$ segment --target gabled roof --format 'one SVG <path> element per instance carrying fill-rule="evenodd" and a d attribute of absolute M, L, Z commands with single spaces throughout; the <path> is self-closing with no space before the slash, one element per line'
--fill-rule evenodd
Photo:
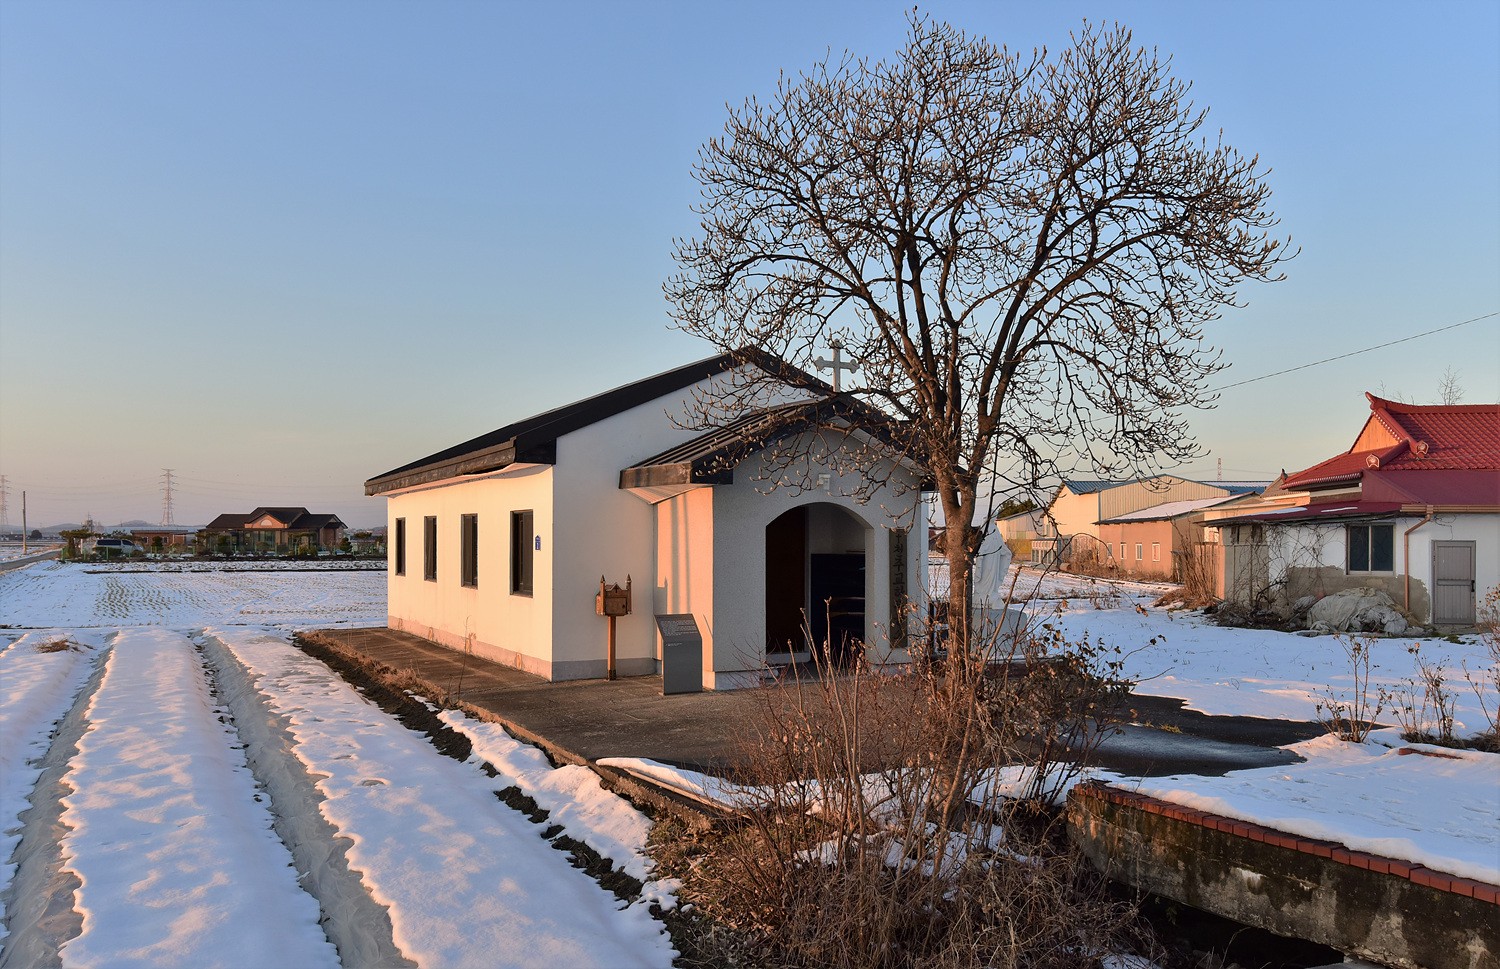
<path fill-rule="evenodd" d="M 758 410 L 722 427 L 718 427 L 620 471 L 620 489 L 667 488 L 694 485 L 732 484 L 734 467 L 747 456 L 812 427 L 850 424 L 857 417 L 859 428 L 899 449 L 899 424 L 857 398 L 843 395 L 808 400 L 799 400 Z"/>
<path fill-rule="evenodd" d="M 270 506 L 268 507 L 258 507 L 246 517 L 246 521 L 250 522 L 268 515 L 290 528 L 301 517 L 308 515 L 307 508 L 298 506 Z"/>
<path fill-rule="evenodd" d="M 1183 500 L 1167 502 L 1100 521 L 1095 524 L 1119 524 L 1168 520 L 1233 500 L 1242 496 L 1233 494 L 1226 496 L 1216 496 L 1207 498 Z"/>
<path fill-rule="evenodd" d="M 1446 405 L 1412 405 L 1387 400 L 1366 393 L 1372 412 L 1354 445 L 1348 451 L 1285 478 L 1284 487 L 1295 490 L 1313 489 L 1358 481 L 1366 471 L 1383 470 L 1437 471 L 1444 470 L 1500 470 L 1500 404 Z"/>
<path fill-rule="evenodd" d="M 556 462 L 556 443 L 558 438 L 749 362 L 792 383 L 830 392 L 829 386 L 774 356 L 750 347 L 731 353 L 721 353 L 504 426 L 473 439 L 445 449 L 365 481 L 365 494 L 376 495 L 451 477 L 495 471 L 515 463 L 552 464 Z"/>
<path fill-rule="evenodd" d="M 293 522 L 289 523 L 288 528 L 298 530 L 320 530 L 331 527 L 340 528 L 348 528 L 335 514 L 317 514 L 305 513 Z"/>
<path fill-rule="evenodd" d="M 226 531 L 244 530 L 253 522 L 267 514 L 292 530 L 314 530 L 330 527 L 347 528 L 345 524 L 334 514 L 310 514 L 304 506 L 262 506 L 247 514 L 222 513 L 205 526 L 206 530 Z"/>
<path fill-rule="evenodd" d="M 1061 485 L 1067 488 L 1075 494 L 1092 494 L 1134 483 L 1137 479 L 1116 480 L 1104 479 L 1063 479 Z"/>

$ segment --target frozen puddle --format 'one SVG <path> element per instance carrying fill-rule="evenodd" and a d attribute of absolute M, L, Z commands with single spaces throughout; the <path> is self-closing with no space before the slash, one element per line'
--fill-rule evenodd
<path fill-rule="evenodd" d="M 116 635 L 102 680 L 85 713 L 87 725 L 68 768 L 61 820 L 71 831 L 62 839 L 63 866 L 79 880 L 74 906 L 82 917 L 82 933 L 61 945 L 62 962 L 70 966 L 337 966 L 337 954 L 320 928 L 318 903 L 299 887 L 289 852 L 272 831 L 272 815 L 248 768 L 233 731 L 222 722 L 197 653 L 183 633 L 133 627 Z"/>
<path fill-rule="evenodd" d="M 422 966 L 547 967 L 669 966 L 675 954 L 668 936 L 643 902 L 625 906 L 541 838 L 536 825 L 495 798 L 494 783 L 474 766 L 439 756 L 425 739 L 397 723 L 318 662 L 275 635 L 251 629 L 214 630 L 207 645 L 226 695 L 252 690 L 263 713 L 283 733 L 320 799 L 316 807 L 331 830 L 348 842 L 344 854 L 373 900 L 388 913 L 391 935 L 400 954 Z"/>

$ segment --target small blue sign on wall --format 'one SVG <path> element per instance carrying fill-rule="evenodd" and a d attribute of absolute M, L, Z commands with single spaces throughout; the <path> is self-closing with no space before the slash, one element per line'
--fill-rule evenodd
<path fill-rule="evenodd" d="M 541 537 L 538 535 L 534 537 L 534 547 L 536 551 L 540 551 L 542 542 Z"/>

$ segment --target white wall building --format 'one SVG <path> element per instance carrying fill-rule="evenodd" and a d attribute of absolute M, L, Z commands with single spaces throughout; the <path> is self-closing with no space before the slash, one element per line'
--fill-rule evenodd
<path fill-rule="evenodd" d="M 771 656 L 805 644 L 799 627 L 833 631 L 833 658 L 847 658 L 842 633 L 867 644 L 869 658 L 876 663 L 904 663 L 905 620 L 918 593 L 925 543 L 907 537 L 925 534 L 920 469 L 895 462 L 874 479 L 839 473 L 837 460 L 813 467 L 812 490 L 769 487 L 776 473 L 763 450 L 747 452 L 741 427 L 695 433 L 678 425 L 697 395 L 713 381 L 733 379 L 734 361 L 721 354 L 498 429 L 368 480 L 365 493 L 388 497 L 389 625 L 556 681 L 606 675 L 606 620 L 594 612 L 600 580 L 634 586 L 633 613 L 618 620 L 616 666 L 620 675 L 660 674 L 663 643 L 654 616 L 691 614 L 703 639 L 702 686 L 720 690 L 758 683 Z M 824 386 L 809 378 L 800 400 L 828 399 Z M 821 436 L 805 430 L 799 446 L 816 453 Z"/>
<path fill-rule="evenodd" d="M 1413 405 L 1390 401 L 1368 394 L 1371 412 L 1350 450 L 1280 480 L 1257 501 L 1206 513 L 1205 527 L 1218 527 L 1223 547 L 1223 594 L 1227 600 L 1287 614 L 1299 599 L 1318 598 L 1354 587 L 1385 591 L 1412 621 L 1426 625 L 1465 627 L 1475 624 L 1482 602 L 1500 586 L 1500 404 Z"/>

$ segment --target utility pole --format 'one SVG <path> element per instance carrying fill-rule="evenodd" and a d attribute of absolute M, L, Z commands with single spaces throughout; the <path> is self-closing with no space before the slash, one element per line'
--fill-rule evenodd
<path fill-rule="evenodd" d="M 163 469 L 162 479 L 164 487 L 161 525 L 169 526 L 174 524 L 173 511 L 173 494 L 172 490 L 173 478 L 173 469 Z"/>
<path fill-rule="evenodd" d="M 22 494 L 22 514 L 23 522 L 22 527 L 23 543 L 23 547 L 22 551 L 23 555 L 29 551 L 27 525 L 26 492 L 23 489 Z"/>

